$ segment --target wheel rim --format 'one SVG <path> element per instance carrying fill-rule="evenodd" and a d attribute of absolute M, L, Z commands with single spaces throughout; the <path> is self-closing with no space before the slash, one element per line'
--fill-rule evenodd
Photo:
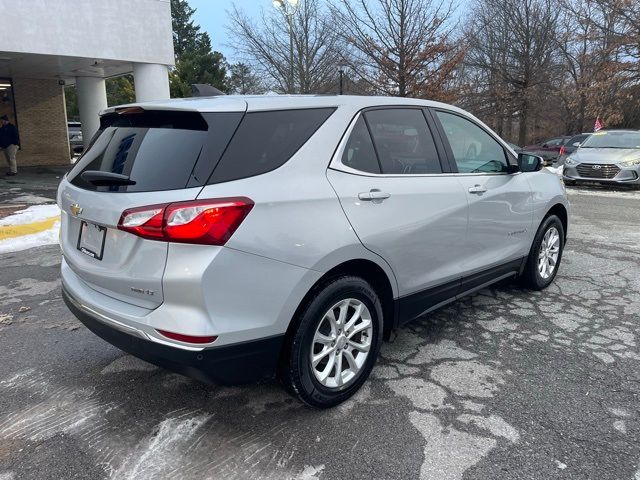
<path fill-rule="evenodd" d="M 359 300 L 352 298 L 342 300 L 331 307 L 324 315 L 318 325 L 313 338 L 310 357 L 311 368 L 316 379 L 324 386 L 328 388 L 341 388 L 348 385 L 354 381 L 363 367 L 368 357 L 371 346 L 373 331 L 373 324 L 370 312 L 366 305 Z"/>
<path fill-rule="evenodd" d="M 541 278 L 548 279 L 554 272 L 557 266 L 560 250 L 560 236 L 556 227 L 551 227 L 546 232 L 543 238 L 540 248 L 538 260 L 538 270 Z"/>

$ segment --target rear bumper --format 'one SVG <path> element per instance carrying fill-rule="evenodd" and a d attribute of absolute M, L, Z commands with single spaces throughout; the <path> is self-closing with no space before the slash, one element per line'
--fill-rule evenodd
<path fill-rule="evenodd" d="M 159 366 L 201 381 L 225 384 L 236 384 L 250 382 L 275 375 L 281 349 L 285 335 L 280 335 L 248 342 L 194 351 L 185 350 L 158 343 L 144 338 L 144 333 L 84 307 L 82 303 L 73 297 L 63 285 L 62 293 L 63 298 L 69 309 L 89 330 L 109 343 L 128 353 Z"/>

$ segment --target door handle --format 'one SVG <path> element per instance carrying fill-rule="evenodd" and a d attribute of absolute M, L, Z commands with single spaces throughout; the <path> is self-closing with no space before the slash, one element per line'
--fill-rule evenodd
<path fill-rule="evenodd" d="M 383 192 L 378 189 L 372 189 L 368 192 L 362 192 L 358 194 L 358 198 L 363 201 L 382 200 L 386 199 L 390 197 L 390 193 Z"/>
<path fill-rule="evenodd" d="M 468 189 L 469 193 L 476 194 L 481 194 L 486 192 L 487 190 L 485 187 L 477 184 L 475 186 L 471 187 Z"/>

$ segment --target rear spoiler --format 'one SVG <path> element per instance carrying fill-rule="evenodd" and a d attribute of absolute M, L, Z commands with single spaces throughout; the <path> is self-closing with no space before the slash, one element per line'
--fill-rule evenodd
<path fill-rule="evenodd" d="M 205 97 L 226 95 L 225 93 L 213 86 L 209 84 L 191 84 L 192 94 L 193 97 Z"/>

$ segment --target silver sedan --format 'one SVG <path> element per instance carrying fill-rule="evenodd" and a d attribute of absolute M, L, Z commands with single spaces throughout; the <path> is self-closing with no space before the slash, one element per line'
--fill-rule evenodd
<path fill-rule="evenodd" d="M 573 154 L 566 158 L 564 167 L 563 176 L 565 183 L 569 185 L 586 182 L 594 182 L 610 184 L 627 184 L 640 189 L 640 131 L 634 130 L 609 130 L 596 132 L 589 137 Z"/>

